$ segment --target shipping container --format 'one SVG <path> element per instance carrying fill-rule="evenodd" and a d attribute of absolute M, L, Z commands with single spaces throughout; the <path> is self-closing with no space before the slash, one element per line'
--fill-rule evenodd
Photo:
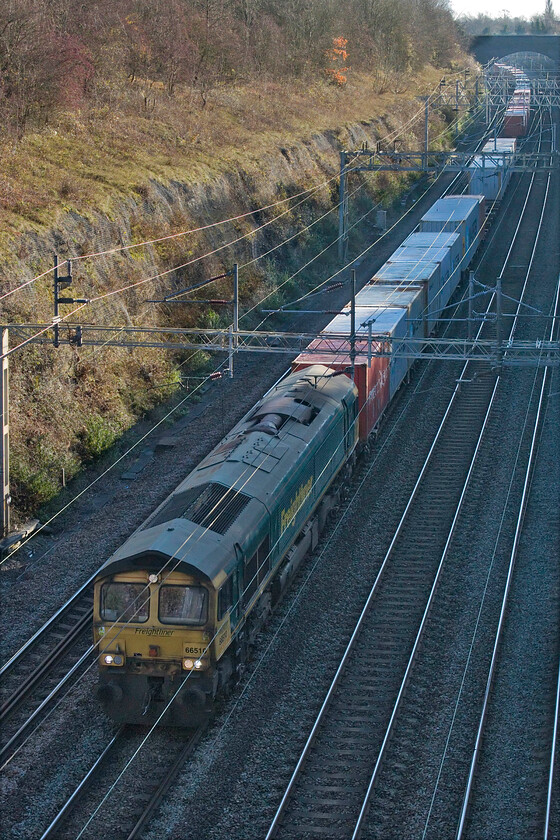
<path fill-rule="evenodd" d="M 502 130 L 502 134 L 506 137 L 521 137 L 525 135 L 527 127 L 527 112 L 523 109 L 518 109 L 516 110 L 508 110 L 505 115 Z"/>
<path fill-rule="evenodd" d="M 469 166 L 468 172 L 469 182 L 469 191 L 474 194 L 483 194 L 487 200 L 494 200 L 502 197 L 510 178 L 509 159 L 497 151 L 494 158 L 489 151 L 485 156 L 476 155 Z"/>
<path fill-rule="evenodd" d="M 368 361 L 368 351 L 367 342 L 360 339 L 356 343 L 356 355 L 354 367 L 354 382 L 358 391 L 359 418 L 358 427 L 360 440 L 365 441 L 378 422 L 389 401 L 389 357 L 373 356 Z M 312 341 L 308 349 L 315 352 L 303 351 L 292 363 L 292 371 L 297 371 L 308 367 L 313 364 L 325 365 L 336 371 L 343 371 L 350 377 L 351 362 L 349 341 L 341 339 L 323 339 L 319 338 Z M 372 352 L 380 351 L 381 344 L 373 342 Z"/>
<path fill-rule="evenodd" d="M 436 325 L 439 309 L 439 296 L 441 285 L 441 270 L 440 263 L 396 262 L 394 263 L 385 263 L 376 273 L 370 282 L 389 284 L 394 284 L 398 286 L 421 285 L 424 291 L 423 308 L 426 318 L 426 335 L 430 335 Z"/>
<path fill-rule="evenodd" d="M 451 295 L 451 289 L 458 285 L 454 278 L 460 276 L 460 269 L 453 277 L 450 248 L 417 248 L 402 245 L 389 258 L 388 263 L 405 262 L 415 262 L 419 263 L 426 262 L 435 262 L 440 264 L 440 281 L 437 301 L 433 302 L 436 320 Z"/>
<path fill-rule="evenodd" d="M 406 246 L 424 248 L 445 247 L 450 248 L 451 264 L 451 268 L 452 272 L 459 267 L 463 253 L 461 236 L 456 233 L 450 233 L 446 231 L 430 232 L 422 231 L 417 231 L 408 236 L 401 245 Z"/>
<path fill-rule="evenodd" d="M 372 334 L 377 340 L 372 341 L 372 353 L 383 349 L 382 338 L 405 338 L 408 333 L 407 319 L 408 307 L 356 306 L 356 356 L 354 364 L 354 379 L 359 395 L 359 438 L 365 440 L 378 421 L 384 409 L 406 376 L 410 362 L 404 357 L 368 356 L 368 335 L 370 322 Z M 341 313 L 334 318 L 314 341 L 292 362 L 292 370 L 299 370 L 313 364 L 323 364 L 337 371 L 344 371 L 347 375 L 351 375 L 351 326 L 350 317 Z"/>
<path fill-rule="evenodd" d="M 516 138 L 495 137 L 488 141 L 483 147 L 482 152 L 490 152 L 495 151 L 503 153 L 514 153 L 516 149 Z"/>
<path fill-rule="evenodd" d="M 463 239 L 463 253 L 467 258 L 462 267 L 466 267 L 474 255 L 479 242 L 478 235 L 484 223 L 485 215 L 485 201 L 483 195 L 462 195 L 458 196 L 447 196 L 436 201 L 420 220 L 420 230 L 434 232 L 440 230 L 459 233 Z"/>
<path fill-rule="evenodd" d="M 408 334 L 413 337 L 426 337 L 425 300 L 424 288 L 418 284 L 412 285 L 398 284 L 367 283 L 356 296 L 356 307 L 392 307 L 405 308 L 407 312 L 407 320 Z"/>

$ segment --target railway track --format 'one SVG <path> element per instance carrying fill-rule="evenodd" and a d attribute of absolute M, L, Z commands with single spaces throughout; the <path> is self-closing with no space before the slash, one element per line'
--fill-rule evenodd
<path fill-rule="evenodd" d="M 102 836 L 110 836 L 112 840 L 137 840 L 156 810 L 163 798 L 206 730 L 206 724 L 195 730 L 158 730 L 156 735 L 148 742 L 146 731 L 135 727 L 123 726 L 119 729 L 43 833 L 40 840 L 49 840 L 80 837 L 96 839 Z M 121 774 L 136 757 L 140 750 L 144 750 L 141 769 L 137 777 L 137 784 L 127 792 L 125 797 L 120 796 L 117 805 L 112 799 L 110 808 L 106 811 L 103 806 L 113 787 L 118 781 Z M 105 795 L 99 801 L 99 791 L 106 791 Z"/>
<path fill-rule="evenodd" d="M 29 737 L 58 699 L 86 669 L 90 661 L 92 648 L 89 642 L 91 635 L 93 584 L 91 578 L 29 640 L 0 669 L 2 683 L 0 715 L 1 732 L 0 765 L 5 765 L 25 739 Z"/>
<path fill-rule="evenodd" d="M 421 711 L 417 704 L 400 730 L 401 741 L 392 756 L 398 767 L 385 785 L 385 802 L 376 802 L 375 819 L 366 821 L 372 798 L 401 707 L 408 693 L 407 688 L 447 555 L 461 511 L 497 385 L 470 364 L 459 379 L 468 382 L 468 398 L 454 397 L 441 429 L 428 458 L 420 480 L 409 503 L 294 772 L 267 834 L 267 839 L 308 836 L 337 837 L 392 837 L 397 829 L 389 816 L 400 797 L 410 797 L 410 783 L 404 768 L 410 765 L 407 743 L 413 742 Z M 530 189 L 523 210 L 531 214 Z M 437 837 L 450 837 L 449 825 Z M 502 272 L 513 250 L 513 244 L 506 256 Z M 511 298 L 515 292 L 516 283 L 511 285 Z"/>
<path fill-rule="evenodd" d="M 486 534 L 487 555 L 478 552 L 479 544 L 472 536 L 472 519 L 478 514 L 473 503 L 460 519 L 450 554 L 451 560 L 420 653 L 379 773 L 370 792 L 361 838 L 384 838 L 400 823 L 405 834 L 429 839 L 453 837 L 459 822 L 458 838 L 554 837 L 544 832 L 546 810 L 551 821 L 559 805 L 551 779 L 553 731 L 557 633 L 558 578 L 554 563 L 542 553 L 535 564 L 535 538 L 542 535 L 542 506 L 550 492 L 550 457 L 541 466 L 541 490 L 537 500 L 526 499 L 535 471 L 536 440 L 540 434 L 539 399 L 533 399 L 518 447 L 518 465 L 507 465 L 512 475 L 509 501 L 496 520 L 495 532 Z M 483 469 L 472 477 L 475 485 L 482 488 L 485 481 Z M 441 638 L 453 639 L 453 652 L 446 651 Z M 494 440 L 486 441 L 487 456 L 491 456 Z M 521 530 L 525 514 L 524 530 L 533 521 L 532 535 Z M 526 555 L 517 557 L 517 548 L 524 543 Z M 481 527 L 489 528 L 480 513 Z M 512 424 L 512 437 L 520 430 Z"/>
<path fill-rule="evenodd" d="M 460 840 L 480 835 L 481 822 L 503 826 L 506 832 L 547 838 L 558 834 L 553 826 L 560 802 L 554 784 L 560 674 L 555 666 L 558 658 L 558 631 L 556 619 L 560 594 L 557 568 L 543 557 L 538 565 L 534 561 L 539 539 L 545 536 L 539 528 L 539 514 L 547 504 L 552 488 L 558 491 L 559 479 L 551 467 L 559 453 L 545 450 L 556 423 L 548 418 L 549 431 L 542 440 L 552 393 L 550 382 L 552 375 L 550 369 L 536 370 L 533 379 L 532 398 L 525 420 L 524 435 L 519 444 L 519 459 L 523 464 L 523 487 L 517 507 L 515 525 L 492 652 L 456 837 Z M 522 637 L 523 617 L 519 615 L 520 609 L 531 612 L 531 629 L 536 649 L 533 656 L 527 658 Z M 560 308 L 560 278 L 559 274 L 548 335 L 550 341 L 557 337 Z M 557 206 L 559 185 L 552 183 L 549 174 L 539 227 L 526 276 L 531 272 L 549 190 L 557 195 L 553 201 Z M 560 531 L 557 510 L 552 510 L 550 529 Z M 507 788 L 515 792 L 519 776 L 526 781 L 516 798 L 507 793 Z M 515 798 L 522 799 L 522 805 L 515 802 Z"/>
<path fill-rule="evenodd" d="M 481 395 L 485 390 L 491 381 L 491 379 L 480 376 L 474 378 L 478 380 L 470 393 L 474 393 L 478 389 Z M 406 581 L 402 580 L 403 586 L 402 592 L 407 599 L 415 599 L 416 590 L 416 585 L 410 585 L 407 589 Z M 449 464 L 456 454 L 455 450 L 452 448 L 447 450 L 447 460 Z M 433 514 L 431 508 L 427 510 L 424 507 L 424 513 L 420 512 L 417 517 L 422 520 L 422 516 L 426 517 Z M 468 378 L 481 371 L 477 371 L 471 366 L 468 373 Z M 467 424 L 465 431 L 465 436 L 470 435 L 472 431 L 471 424 Z M 444 497 L 447 492 L 452 493 L 454 489 L 458 493 L 457 486 L 453 488 L 444 489 Z M 433 480 L 436 488 L 439 486 L 439 481 L 437 478 Z M 435 539 L 436 543 L 438 538 L 437 535 L 430 535 L 430 539 Z M 445 529 L 442 523 L 439 540 Z M 59 830 L 61 824 L 60 821 L 57 825 L 56 830 Z M 459 377 L 463 380 L 467 378 L 467 375 Z M 49 836 L 64 836 L 57 834 L 53 834 Z M 442 522 L 446 517 L 442 516 Z M 401 595 L 397 593 L 397 599 Z M 400 616 L 396 619 L 400 622 Z M 476 436 L 472 437 L 474 441 Z M 68 812 L 67 816 L 71 816 Z M 134 834 L 129 836 L 135 836 Z"/>

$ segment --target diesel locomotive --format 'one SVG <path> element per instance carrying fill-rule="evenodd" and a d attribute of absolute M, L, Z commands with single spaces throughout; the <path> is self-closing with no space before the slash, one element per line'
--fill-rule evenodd
<path fill-rule="evenodd" d="M 94 589 L 94 639 L 98 647 L 100 675 L 97 693 L 108 713 L 115 721 L 146 724 L 161 720 L 165 725 L 195 725 L 210 708 L 218 692 L 226 693 L 242 671 L 257 634 L 306 553 L 315 546 L 330 509 L 336 504 L 338 491 L 353 462 L 357 441 L 357 389 L 349 378 L 325 366 L 316 365 L 286 377 L 251 410 L 100 569 Z"/>

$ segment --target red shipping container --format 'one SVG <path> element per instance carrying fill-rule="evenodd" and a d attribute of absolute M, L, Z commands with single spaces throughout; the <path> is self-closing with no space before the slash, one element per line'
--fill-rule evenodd
<path fill-rule="evenodd" d="M 522 110 L 515 113 L 506 113 L 501 134 L 505 137 L 520 137 L 525 135 L 526 131 L 526 114 Z"/>
<path fill-rule="evenodd" d="M 356 341 L 357 354 L 354 367 L 354 382 L 358 390 L 359 404 L 359 439 L 365 441 L 379 420 L 389 401 L 389 357 L 372 356 L 369 368 L 367 354 L 367 342 L 360 339 Z M 350 342 L 344 339 L 316 339 L 309 345 L 309 349 L 315 349 L 314 353 L 303 351 L 292 363 L 292 371 L 298 371 L 315 364 L 325 365 L 337 371 L 351 368 L 350 354 Z M 380 349 L 379 345 L 373 341 L 372 346 L 373 352 Z M 348 355 L 341 355 L 343 350 L 347 350 Z"/>

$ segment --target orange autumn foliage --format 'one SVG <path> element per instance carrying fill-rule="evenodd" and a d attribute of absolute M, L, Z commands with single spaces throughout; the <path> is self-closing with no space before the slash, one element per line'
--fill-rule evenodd
<path fill-rule="evenodd" d="M 348 55 L 346 48 L 349 41 L 345 38 L 336 36 L 333 40 L 333 44 L 332 48 L 326 51 L 326 55 L 329 60 L 335 63 L 347 61 Z M 339 86 L 344 86 L 348 80 L 346 75 L 348 68 L 337 66 L 333 68 L 328 68 L 324 71 L 331 82 Z"/>

